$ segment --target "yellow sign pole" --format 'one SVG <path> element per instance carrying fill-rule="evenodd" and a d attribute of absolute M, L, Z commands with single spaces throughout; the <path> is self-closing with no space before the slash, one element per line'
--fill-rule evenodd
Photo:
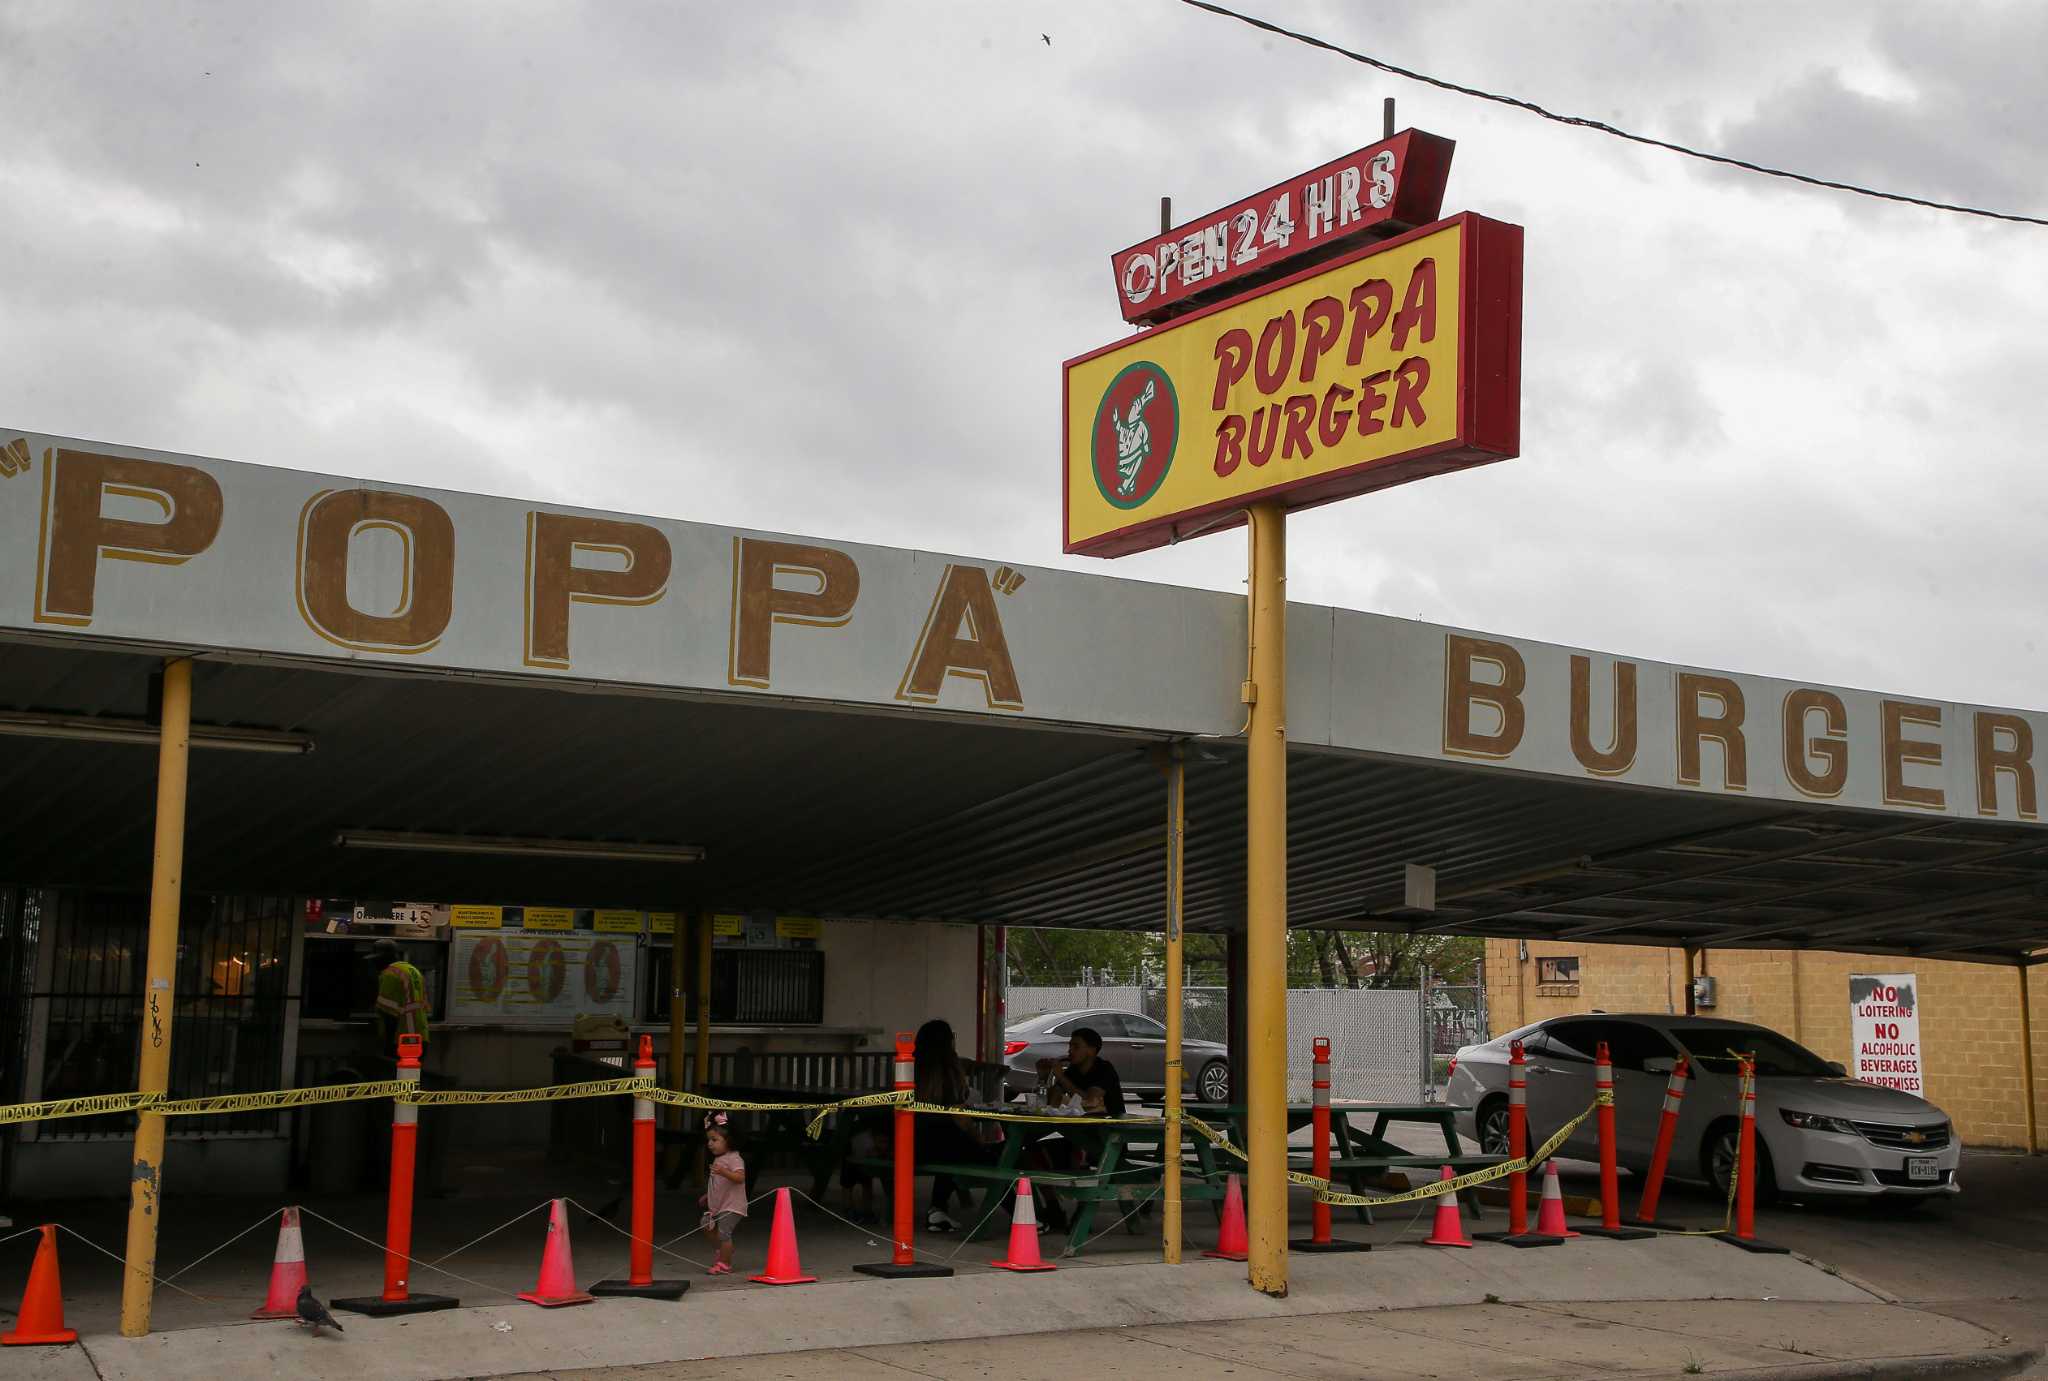
<path fill-rule="evenodd" d="M 1250 663 L 1248 739 L 1246 1017 L 1248 1056 L 1247 1120 L 1249 1280 L 1255 1289 L 1278 1298 L 1288 1292 L 1287 1235 L 1288 1207 L 1286 1097 L 1286 898 L 1287 836 L 1285 630 L 1285 516 L 1279 504 L 1267 501 L 1250 509 L 1251 581 L 1249 608 Z"/>
<path fill-rule="evenodd" d="M 186 815 L 192 664 L 188 658 L 166 662 L 163 673 L 154 854 L 137 1089 L 160 1095 L 168 1091 Z M 120 1332 L 128 1338 L 146 1336 L 150 1327 L 158 1231 L 162 1210 L 162 1166 L 166 1121 L 160 1113 L 139 1112 L 134 1142 Z"/>
<path fill-rule="evenodd" d="M 1183 999 L 1183 930 L 1185 815 L 1185 749 L 1181 743 L 1171 745 L 1168 769 L 1168 834 L 1165 945 L 1165 1143 L 1163 1149 L 1162 1202 L 1163 1260 L 1169 1264 L 1180 1264 L 1183 1238 L 1181 1184 L 1182 1157 Z"/>

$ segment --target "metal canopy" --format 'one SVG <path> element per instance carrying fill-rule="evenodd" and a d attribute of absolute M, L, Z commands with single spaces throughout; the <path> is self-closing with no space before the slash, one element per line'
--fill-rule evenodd
<path fill-rule="evenodd" d="M 186 880 L 193 890 L 588 906 L 766 908 L 819 915 L 1156 931 L 1164 888 L 1164 743 L 1147 737 L 929 713 L 807 709 L 776 701 L 695 699 L 293 665 L 203 661 L 196 672 L 195 722 L 309 735 L 316 749 L 304 756 L 194 748 Z M 2014 964 L 2048 946 L 2048 834 L 2011 824 L 1815 808 L 1297 749 L 1290 762 L 1290 919 L 1293 924 L 1665 945 L 1828 948 Z M 155 759 L 147 745 L 0 736 L 0 879 L 141 889 L 149 876 Z M 1186 922 L 1200 932 L 1240 926 L 1244 893 L 1242 747 L 1229 740 L 1189 744 Z M 155 656 L 0 641 L 0 711 L 144 717 Z M 703 846 L 706 859 L 688 864 L 380 851 L 337 847 L 338 834 L 362 830 Z M 1402 910 L 1403 866 L 1412 862 L 1438 869 L 1437 911 Z"/>

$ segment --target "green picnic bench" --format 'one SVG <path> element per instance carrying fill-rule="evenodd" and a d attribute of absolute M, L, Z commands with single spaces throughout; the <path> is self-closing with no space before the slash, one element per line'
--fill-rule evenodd
<path fill-rule="evenodd" d="M 1093 1238 L 1096 1209 L 1104 1203 L 1123 1205 L 1127 1223 L 1142 1205 L 1163 1196 L 1163 1120 L 1127 1119 L 1117 1125 L 997 1122 L 1005 1137 L 994 1163 L 917 1162 L 918 1175 L 945 1175 L 981 1189 L 962 1239 L 970 1242 L 986 1236 L 1018 1179 L 1028 1176 L 1034 1185 L 1072 1204 L 1063 1256 L 1074 1256 Z M 1196 1142 L 1194 1162 L 1188 1163 L 1183 1149 L 1181 1200 L 1222 1202 L 1225 1178 L 1206 1142 Z M 1055 1135 L 1093 1151 L 1094 1167 L 1084 1171 L 1028 1169 L 1021 1163 L 1028 1147 Z M 851 1157 L 848 1162 L 873 1173 L 885 1187 L 891 1185 L 895 1162 L 890 1156 Z"/>
<path fill-rule="evenodd" d="M 1506 1157 L 1464 1151 L 1454 1121 L 1467 1108 L 1443 1103 L 1404 1104 L 1346 1101 L 1331 1103 L 1331 1178 L 1345 1184 L 1352 1194 L 1365 1195 L 1370 1181 L 1395 1170 L 1437 1171 L 1448 1164 L 1456 1175 L 1498 1164 Z M 1446 1149 L 1443 1155 L 1413 1153 L 1387 1139 L 1387 1131 L 1394 1122 L 1434 1125 L 1442 1131 Z M 1241 1104 L 1187 1104 L 1184 1111 L 1213 1124 L 1221 1122 L 1243 1146 L 1245 1110 Z M 1313 1104 L 1289 1104 L 1286 1123 L 1290 1134 L 1313 1124 Z M 1290 1169 L 1308 1170 L 1313 1168 L 1313 1148 L 1289 1148 Z M 1459 1197 L 1476 1220 L 1483 1213 L 1475 1196 L 1468 1191 Z M 1372 1223 L 1370 1208 L 1359 1206 L 1354 1209 L 1360 1222 Z M 1373 1118 L 1370 1132 L 1352 1119 Z"/>

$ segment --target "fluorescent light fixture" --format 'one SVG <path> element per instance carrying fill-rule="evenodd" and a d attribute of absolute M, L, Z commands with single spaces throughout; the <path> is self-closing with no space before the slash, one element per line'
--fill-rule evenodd
<path fill-rule="evenodd" d="M 621 843 L 593 841 L 353 830 L 338 832 L 334 840 L 338 847 L 403 851 L 541 857 L 629 862 L 682 864 L 700 861 L 706 853 L 701 846 Z"/>
<path fill-rule="evenodd" d="M 147 720 L 104 716 L 0 711 L 0 735 L 81 741 L 157 745 L 160 736 L 158 727 Z M 303 754 L 315 751 L 315 742 L 311 737 L 280 731 L 193 724 L 190 733 L 191 747 L 283 754 Z"/>

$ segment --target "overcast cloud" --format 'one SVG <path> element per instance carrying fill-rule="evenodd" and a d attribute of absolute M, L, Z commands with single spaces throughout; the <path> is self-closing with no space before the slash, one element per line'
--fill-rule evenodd
<path fill-rule="evenodd" d="M 0 2 L 0 420 L 7 425 L 278 465 L 1239 589 L 1243 541 L 1228 534 L 1109 564 L 1059 555 L 1059 363 L 1121 336 L 1107 256 L 1153 230 L 1162 193 L 1188 218 L 1377 138 L 1382 95 L 1400 100 L 1400 121 L 1459 141 L 1446 203 L 1528 226 L 1523 457 L 1320 510 L 1293 524 L 1293 597 L 1699 664 L 1995 703 L 2048 706 L 2048 646 L 2035 609 L 2047 584 L 2048 230 L 1961 219 L 1727 172 L 1401 81 L 1164 0 L 1111 4 L 103 4 Z M 1921 195 L 2048 215 L 2048 11 L 2037 6 L 1301 4 L 1245 6 L 1422 70 L 1722 151 Z"/>

